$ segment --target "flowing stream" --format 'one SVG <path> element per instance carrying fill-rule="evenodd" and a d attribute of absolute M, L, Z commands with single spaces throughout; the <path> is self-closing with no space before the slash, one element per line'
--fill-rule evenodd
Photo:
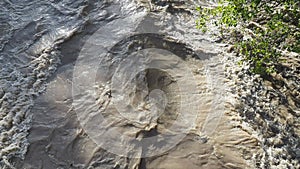
<path fill-rule="evenodd" d="M 217 43 L 218 39 L 208 34 L 204 34 L 195 28 L 196 6 L 209 5 L 213 2 L 198 1 L 146 0 L 14 0 L 2 0 L 0 4 L 0 111 L 0 168 L 7 168 L 45 169 L 62 168 L 168 168 L 172 169 L 191 168 L 256 168 L 256 154 L 263 153 L 258 135 L 249 124 L 243 122 L 238 112 L 233 110 L 238 106 L 237 95 L 230 90 L 234 83 L 226 77 L 233 63 L 231 55 L 225 52 L 224 44 Z"/>

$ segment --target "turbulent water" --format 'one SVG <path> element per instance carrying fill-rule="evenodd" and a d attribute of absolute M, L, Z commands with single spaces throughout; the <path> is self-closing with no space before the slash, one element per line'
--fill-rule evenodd
<path fill-rule="evenodd" d="M 295 104 L 289 107 L 288 122 L 279 115 L 271 115 L 253 118 L 247 113 L 251 106 L 256 110 L 255 106 L 240 99 L 248 89 L 243 89 L 250 77 L 235 76 L 236 71 L 243 71 L 238 69 L 234 70 L 236 58 L 225 52 L 224 45 L 216 43 L 218 39 L 195 29 L 195 6 L 210 4 L 204 1 L 108 0 L 74 0 L 24 1 L 6 0 L 0 2 L 0 46 L 1 73 L 0 80 L 0 168 L 172 168 L 295 168 L 299 167 L 299 105 L 297 91 L 297 79 L 294 88 L 295 94 L 291 94 Z M 272 126 L 268 117 L 282 121 L 275 128 L 281 126 L 296 127 L 291 131 L 287 131 L 283 128 L 276 129 Z M 278 146 L 275 135 L 283 133 L 282 138 L 278 138 L 277 142 L 283 141 L 286 146 Z M 272 136 L 265 136 L 259 125 L 263 125 Z M 260 102 L 264 104 L 269 97 L 261 96 Z M 248 99 L 253 100 L 248 92 Z M 261 79 L 254 81 L 260 84 Z M 290 138 L 286 138 L 290 132 Z"/>

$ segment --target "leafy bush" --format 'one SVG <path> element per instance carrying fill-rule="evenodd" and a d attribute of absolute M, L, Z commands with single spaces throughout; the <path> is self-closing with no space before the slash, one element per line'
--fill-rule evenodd
<path fill-rule="evenodd" d="M 278 63 L 281 56 L 289 52 L 300 53 L 300 0 L 221 0 L 217 6 L 204 8 L 205 7 L 198 7 L 197 9 L 200 15 L 196 22 L 198 28 L 205 32 L 207 31 L 207 22 L 213 20 L 214 24 L 220 28 L 220 37 L 227 42 L 234 44 L 236 53 L 244 55 L 243 61 L 250 61 L 251 69 L 254 73 L 265 74 L 269 74 L 276 71 L 275 67 Z"/>

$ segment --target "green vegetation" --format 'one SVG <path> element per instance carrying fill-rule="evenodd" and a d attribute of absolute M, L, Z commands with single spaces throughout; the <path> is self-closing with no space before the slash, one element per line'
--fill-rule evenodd
<path fill-rule="evenodd" d="M 200 15 L 196 22 L 198 28 L 204 32 L 208 31 L 208 24 L 214 24 L 220 29 L 220 37 L 228 43 L 234 44 L 234 49 L 238 54 L 242 54 L 244 57 L 243 61 L 249 62 L 251 67 L 252 72 L 260 74 L 269 74 L 276 71 L 276 65 L 279 63 L 281 56 L 293 53 L 300 53 L 300 0 L 221 0 L 217 6 L 208 8 L 198 7 L 197 9 Z"/>

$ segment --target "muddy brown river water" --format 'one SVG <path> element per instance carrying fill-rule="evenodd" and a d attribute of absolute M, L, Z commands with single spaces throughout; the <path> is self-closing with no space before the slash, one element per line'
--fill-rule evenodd
<path fill-rule="evenodd" d="M 91 168 L 103 169 L 118 168 L 163 169 L 201 168 L 205 169 L 242 168 L 276 168 L 276 165 L 260 165 L 259 156 L 267 151 L 262 147 L 261 136 L 248 121 L 243 119 L 239 110 L 242 105 L 236 88 L 236 80 L 227 74 L 234 74 L 235 57 L 225 52 L 224 44 L 216 43 L 217 38 L 203 33 L 195 28 L 195 6 L 208 5 L 213 2 L 198 1 L 112 0 L 82 0 L 78 1 L 66 0 L 52 1 L 3 1 L 0 8 L 1 26 L 1 52 L 0 103 L 1 107 L 0 126 L 0 167 L 5 168 L 47 169 L 60 168 Z M 291 168 L 297 168 L 298 162 L 294 161 Z M 297 146 L 293 152 L 298 156 Z"/>

